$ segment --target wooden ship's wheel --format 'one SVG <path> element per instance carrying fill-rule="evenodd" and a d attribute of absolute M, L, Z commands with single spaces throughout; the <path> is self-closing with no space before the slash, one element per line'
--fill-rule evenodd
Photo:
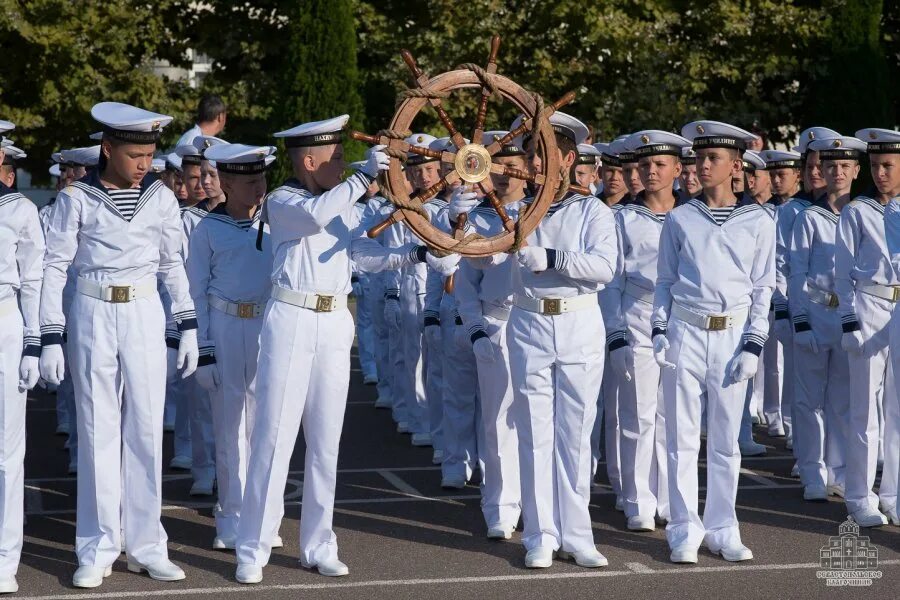
<path fill-rule="evenodd" d="M 549 117 L 555 111 L 574 100 L 575 94 L 571 91 L 554 104 L 545 106 L 542 98 L 496 72 L 496 58 L 500 42 L 499 36 L 494 36 L 486 69 L 471 63 L 430 78 L 418 67 L 412 55 L 406 49 L 400 53 L 413 75 L 416 87 L 404 91 L 389 128 L 373 135 L 353 131 L 350 137 L 367 143 L 386 145 L 391 162 L 382 185 L 383 195 L 397 207 L 388 219 L 369 230 L 369 237 L 375 237 L 392 224 L 403 222 L 431 248 L 444 253 L 456 252 L 468 256 L 485 256 L 517 249 L 537 226 L 553 202 L 566 190 L 590 193 L 583 188 L 569 183 L 569 173 L 561 173 L 561 163 Z M 472 185 L 487 198 L 504 223 L 503 233 L 490 237 L 470 236 L 464 239 L 461 231 L 465 220 L 461 217 L 452 236 L 431 224 L 422 206 L 442 190 L 461 184 Z M 411 196 L 407 193 L 401 161 L 409 153 L 437 159 L 454 167 L 438 183 Z M 440 151 L 407 143 L 404 139 L 408 136 L 414 119 L 426 105 L 432 106 L 449 135 L 455 150 Z M 481 144 L 488 101 L 492 96 L 511 102 L 525 117 L 521 125 L 503 137 L 487 145 Z M 537 189 L 534 200 L 520 211 L 517 222 L 509 216 L 493 189 L 490 177 L 492 172 L 531 182 Z M 443 102 L 453 90 L 481 88 L 481 94 L 470 144 L 466 141 L 444 108 Z M 539 172 L 531 173 L 506 167 L 493 161 L 493 156 L 514 138 L 527 133 L 531 134 L 542 160 Z"/>

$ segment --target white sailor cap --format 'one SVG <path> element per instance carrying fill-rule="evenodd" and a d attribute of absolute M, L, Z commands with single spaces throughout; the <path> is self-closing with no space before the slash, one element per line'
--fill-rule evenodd
<path fill-rule="evenodd" d="M 182 158 L 175 153 L 176 152 L 172 152 L 164 156 L 165 161 L 165 165 L 166 169 L 172 171 L 180 173 L 182 172 Z"/>
<path fill-rule="evenodd" d="M 56 163 L 52 165 L 51 165 L 48 170 L 49 174 L 54 177 L 61 177 L 60 165 Z"/>
<path fill-rule="evenodd" d="M 747 150 L 742 154 L 743 170 L 748 173 L 753 173 L 757 170 L 766 170 L 766 161 L 755 151 L 751 150 Z"/>
<path fill-rule="evenodd" d="M 577 165 L 586 165 L 597 166 L 597 165 L 601 158 L 601 153 L 593 145 L 587 144 L 580 144 L 577 146 L 578 156 L 575 163 Z"/>
<path fill-rule="evenodd" d="M 332 145 L 341 143 L 343 130 L 349 120 L 349 115 L 346 114 L 324 120 L 305 123 L 289 129 L 275 133 L 273 137 L 284 138 L 286 148 Z"/>
<path fill-rule="evenodd" d="M 205 150 L 205 155 L 209 160 L 215 161 L 219 172 L 224 173 L 249 175 L 263 173 L 276 160 L 274 155 L 276 148 L 272 146 L 257 146 L 235 143 L 225 143 L 212 146 Z"/>
<path fill-rule="evenodd" d="M 3 149 L 5 152 L 2 164 L 12 166 L 14 166 L 16 160 L 27 158 L 27 155 L 25 151 L 15 146 L 10 145 Z"/>
<path fill-rule="evenodd" d="M 900 132 L 888 129 L 874 128 L 868 128 L 857 131 L 855 135 L 858 138 L 867 142 L 867 150 L 868 154 L 900 154 Z"/>
<path fill-rule="evenodd" d="M 103 131 L 99 131 L 93 133 L 88 136 L 90 140 L 98 141 L 102 140 L 103 135 Z"/>
<path fill-rule="evenodd" d="M 692 142 L 692 146 L 694 150 L 706 148 L 728 148 L 742 151 L 746 149 L 748 142 L 757 140 L 758 136 L 735 126 L 722 122 L 707 120 L 690 122 L 682 128 L 681 135 Z"/>
<path fill-rule="evenodd" d="M 5 133 L 12 130 L 16 127 L 14 123 L 4 120 L 0 120 L 0 134 Z"/>
<path fill-rule="evenodd" d="M 94 146 L 77 148 L 60 151 L 64 162 L 71 165 L 90 167 L 98 165 L 100 157 L 101 147 L 99 144 Z"/>
<path fill-rule="evenodd" d="M 799 135 L 799 144 L 793 150 L 805 155 L 809 144 L 816 140 L 829 139 L 833 139 L 841 137 L 840 133 L 834 130 L 825 127 L 813 126 L 802 131 Z"/>
<path fill-rule="evenodd" d="M 861 140 L 855 137 L 845 136 L 841 136 L 831 139 L 818 139 L 811 142 L 807 145 L 807 149 L 818 152 L 820 160 L 859 160 L 860 156 L 866 152 L 867 148 L 867 144 Z"/>
<path fill-rule="evenodd" d="M 794 168 L 799 169 L 802 165 L 802 158 L 799 152 L 792 151 L 770 150 L 764 150 L 758 153 L 765 162 L 767 170 L 772 170 L 786 168 Z"/>
<path fill-rule="evenodd" d="M 455 151 L 455 145 L 449 137 L 441 137 L 433 140 L 429 145 L 429 149 L 434 150 L 439 152 L 450 151 Z M 468 143 L 468 140 L 465 141 Z"/>
<path fill-rule="evenodd" d="M 13 145 L 14 144 L 13 140 L 10 139 L 5 137 L 0 136 L 0 148 L 6 148 Z"/>
<path fill-rule="evenodd" d="M 154 144 L 158 142 L 162 129 L 172 121 L 172 117 L 118 102 L 102 102 L 93 106 L 91 110 L 92 117 L 103 126 L 103 134 L 124 142 L 140 144 Z"/>
<path fill-rule="evenodd" d="M 494 155 L 495 157 L 514 156 L 520 156 L 526 154 L 521 144 L 522 142 L 521 136 L 517 136 L 504 143 Z M 503 130 L 492 130 L 483 132 L 482 138 L 481 142 L 483 146 L 488 146 L 501 140 L 509 134 L 509 131 Z"/>
<path fill-rule="evenodd" d="M 436 137 L 425 133 L 415 133 L 403 140 L 412 146 L 417 146 L 426 148 L 430 148 L 432 144 L 438 139 Z M 420 165 L 432 161 L 439 160 L 430 157 L 411 153 L 407 153 L 407 166 Z"/>
<path fill-rule="evenodd" d="M 151 165 L 151 172 L 156 173 L 162 173 L 166 168 L 166 162 L 164 158 L 153 158 Z"/>
<path fill-rule="evenodd" d="M 683 165 L 692 165 L 696 164 L 696 154 L 694 150 L 691 146 L 682 148 L 681 161 Z"/>
<path fill-rule="evenodd" d="M 556 111 L 551 115 L 549 119 L 551 127 L 554 131 L 568 138 L 574 142 L 576 146 L 585 142 L 589 134 L 589 131 L 586 125 L 576 118 L 560 111 Z M 519 114 L 510 126 L 511 131 L 516 129 L 520 126 L 524 119 L 524 115 Z M 524 136 L 529 138 L 533 133 L 533 129 Z M 525 143 L 524 139 L 521 144 Z"/>
<path fill-rule="evenodd" d="M 188 143 L 176 147 L 174 151 L 181 159 L 182 168 L 185 166 L 199 166 L 203 157 L 201 150 L 192 143 Z"/>
<path fill-rule="evenodd" d="M 616 137 L 610 144 L 609 151 L 618 158 L 619 166 L 624 164 L 635 163 L 637 160 L 633 152 L 628 150 L 625 144 L 626 140 L 630 137 L 630 134 L 626 134 Z"/>
<path fill-rule="evenodd" d="M 680 157 L 683 148 L 691 146 L 691 142 L 680 135 L 660 130 L 642 130 L 627 137 L 624 142 L 626 150 L 634 153 L 636 159 L 646 156 L 668 155 Z"/>
<path fill-rule="evenodd" d="M 601 165 L 609 167 L 620 167 L 621 165 L 617 156 L 611 150 L 611 143 L 605 142 L 600 143 L 594 143 L 593 146 L 601 155 Z"/>
<path fill-rule="evenodd" d="M 205 150 L 213 146 L 228 143 L 226 140 L 213 136 L 199 135 L 194 138 L 192 142 L 193 146 L 199 150 L 202 156 Z"/>
<path fill-rule="evenodd" d="M 62 166 L 67 166 L 62 156 L 62 152 L 60 151 L 56 151 L 58 152 L 54 152 L 51 156 L 51 159 L 57 164 L 64 165 Z"/>

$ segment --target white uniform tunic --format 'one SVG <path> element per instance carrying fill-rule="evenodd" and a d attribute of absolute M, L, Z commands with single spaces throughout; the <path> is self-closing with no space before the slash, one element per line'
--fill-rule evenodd
<path fill-rule="evenodd" d="M 263 236 L 262 251 L 257 250 L 256 241 L 259 227 L 258 210 L 252 220 L 235 221 L 221 204 L 198 223 L 190 239 L 190 251 L 186 266 L 198 320 L 198 340 L 200 351 L 200 366 L 217 363 L 221 385 L 210 395 L 215 438 L 218 502 L 214 511 L 218 537 L 233 542 L 236 536 L 247 470 L 248 443 L 256 407 L 256 381 L 259 338 L 262 327 L 262 311 L 269 297 L 271 286 L 270 280 L 273 258 L 268 235 Z M 244 314 L 232 314 L 222 309 L 221 302 L 246 305 Z"/>
<path fill-rule="evenodd" d="M 844 485 L 845 455 L 849 401 L 849 370 L 847 354 L 841 347 L 842 326 L 840 316 L 835 307 L 811 301 L 809 294 L 834 293 L 834 273 L 835 241 L 839 216 L 832 211 L 823 198 L 808 207 L 796 218 L 790 268 L 789 289 L 790 311 L 796 333 L 811 329 L 818 345 L 817 354 L 795 343 L 795 399 L 793 417 L 796 427 L 794 444 L 802 483 L 806 486 Z"/>
<path fill-rule="evenodd" d="M 141 564 L 153 564 L 167 558 L 166 535 L 160 522 L 161 500 L 161 467 L 166 364 L 163 310 L 158 293 L 151 293 L 126 303 L 107 302 L 79 292 L 72 303 L 68 324 L 69 359 L 75 390 L 79 439 L 76 544 L 79 565 L 107 567 L 120 555 L 120 531 L 126 530 L 125 548 L 130 558 Z M 60 344 L 67 324 L 61 301 L 68 265 L 74 264 L 81 279 L 96 285 L 133 285 L 140 289 L 155 288 L 158 276 L 171 296 L 174 318 L 181 331 L 197 327 L 181 255 L 182 234 L 177 202 L 171 191 L 150 175 L 143 180 L 131 220 L 126 218 L 102 185 L 96 172 L 62 190 L 49 222 L 40 315 L 42 345 Z M 120 381 L 124 388 L 124 400 L 119 400 Z"/>
<path fill-rule="evenodd" d="M 580 310 L 554 315 L 534 313 L 515 305 L 511 310 L 507 330 L 514 398 L 512 412 L 519 435 L 524 528 L 523 542 L 527 550 L 542 546 L 576 553 L 595 549 L 589 509 L 591 474 L 590 436 L 595 419 L 604 363 L 604 328 L 599 305 L 595 302 Z M 618 244 L 613 213 L 599 198 L 572 194 L 552 206 L 536 230 L 527 239 L 527 245 L 548 249 L 548 270 L 535 274 L 517 263 L 512 268 L 512 288 L 519 304 L 522 298 L 557 299 L 596 294 L 602 285 L 611 280 L 617 268 Z"/>
<path fill-rule="evenodd" d="M 626 344 L 631 344 L 635 358 L 634 372 L 631 382 L 617 378 L 618 400 L 618 420 L 621 432 L 620 443 L 621 483 L 626 517 L 654 518 L 658 512 L 663 519 L 669 518 L 666 466 L 665 417 L 662 403 L 659 399 L 659 367 L 654 358 L 650 327 L 654 289 L 656 285 L 659 242 L 665 215 L 654 214 L 641 200 L 617 210 L 616 217 L 623 255 L 623 271 L 600 293 L 607 336 L 608 351 L 612 352 Z"/>
<path fill-rule="evenodd" d="M 661 371 L 667 440 L 670 517 L 666 536 L 671 548 L 687 547 L 697 549 L 704 540 L 714 548 L 731 547 L 741 541 L 734 507 L 741 459 L 737 441 L 747 384 L 734 382 L 728 373 L 732 361 L 741 351 L 760 352 L 769 332 L 768 314 L 774 285 L 775 225 L 769 213 L 755 202 L 739 203 L 720 217 L 721 225 L 702 195 L 667 214 L 661 235 L 653 316 L 653 334 L 666 333 L 670 345 L 666 359 L 677 367 Z M 698 515 L 698 459 L 700 444 L 700 416 L 705 404 L 707 419 L 707 494 L 703 519 Z M 701 315 L 729 314 L 741 316 L 733 326 L 711 331 L 672 315 L 675 307 Z"/>
<path fill-rule="evenodd" d="M 512 304 L 510 275 L 516 260 L 508 259 L 498 264 L 482 269 L 476 268 L 471 261 L 462 261 L 454 279 L 454 294 L 461 320 L 467 332 L 471 351 L 471 336 L 481 332 L 487 335 L 494 348 L 496 359 L 494 363 L 477 365 L 480 414 L 478 425 L 479 460 L 482 474 L 481 507 L 487 528 L 498 526 L 513 528 L 518 522 L 521 511 L 521 497 L 517 432 L 510 414 L 513 397 L 506 332 L 506 325 Z M 485 237 L 496 235 L 504 229 L 500 218 L 490 205 L 483 204 L 470 211 L 467 221 L 472 230 Z M 505 206 L 511 218 L 515 220 L 520 202 Z M 445 340 L 445 348 L 456 342 Z"/>
<path fill-rule="evenodd" d="M 23 544 L 24 460 L 26 445 L 26 393 L 19 389 L 19 367 L 23 354 L 38 357 L 40 353 L 39 306 L 44 248 L 43 232 L 35 205 L 24 196 L 0 183 L 0 403 L 2 410 L 0 421 L 0 434 L 2 441 L 0 448 L 0 504 L 3 508 L 0 524 L 0 578 L 9 578 L 16 574 Z"/>
<path fill-rule="evenodd" d="M 337 543 L 332 527 L 338 449 L 349 383 L 350 353 L 354 335 L 353 316 L 344 308 L 323 313 L 270 298 L 263 319 L 257 377 L 257 411 L 250 440 L 250 457 L 236 548 L 238 563 L 264 566 L 269 560 L 272 540 L 277 533 L 291 454 L 302 422 L 306 444 L 300 541 L 301 559 L 307 567 L 337 557 Z M 300 294 L 346 297 L 351 289 L 351 259 L 365 272 L 399 268 L 411 261 L 409 250 L 388 251 L 366 236 L 353 204 L 364 192 L 372 180 L 358 172 L 333 189 L 315 197 L 292 178 L 267 196 L 265 207 L 274 254 L 272 285 Z"/>
<path fill-rule="evenodd" d="M 900 277 L 900 196 L 891 199 L 885 210 L 884 225 L 887 250 L 895 277 Z M 900 373 L 900 311 L 894 310 L 892 314 L 890 325 L 890 350 L 889 354 L 893 374 Z M 893 399 L 885 394 L 884 401 L 885 421 L 889 420 L 888 414 L 893 414 L 895 419 L 900 420 L 900 394 L 894 394 Z M 880 493 L 881 507 L 882 511 L 892 511 L 896 515 L 897 506 L 896 497 L 892 498 L 886 497 Z M 886 467 L 882 472 L 882 488 L 892 479 L 895 483 L 900 477 L 900 469 L 892 473 L 888 473 Z M 886 434 L 885 447 L 890 445 Z"/>
<path fill-rule="evenodd" d="M 871 196 L 860 196 L 843 208 L 839 221 L 835 255 L 835 291 L 840 299 L 838 308 L 844 331 L 860 330 L 865 341 L 862 354 L 848 353 L 850 392 L 852 396 L 849 405 L 849 427 L 846 451 L 846 502 L 849 514 L 878 510 L 880 495 L 885 506 L 896 505 L 897 485 L 896 473 L 900 467 L 900 445 L 898 439 L 897 411 L 888 406 L 897 393 L 889 358 L 889 324 L 896 302 L 875 295 L 866 288 L 873 284 L 895 288 L 900 282 L 891 264 L 885 240 L 884 206 Z M 878 458 L 880 430 L 884 439 L 884 474 L 877 497 L 873 491 Z M 879 416 L 883 413 L 885 418 L 881 427 Z"/>

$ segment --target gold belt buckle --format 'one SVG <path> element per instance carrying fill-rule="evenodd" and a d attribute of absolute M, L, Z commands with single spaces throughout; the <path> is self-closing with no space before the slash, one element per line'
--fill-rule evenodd
<path fill-rule="evenodd" d="M 828 293 L 828 302 L 827 306 L 830 308 L 835 308 L 839 306 L 839 300 L 836 294 L 832 293 Z"/>
<path fill-rule="evenodd" d="M 721 331 L 727 329 L 727 323 L 728 317 L 720 315 L 718 316 L 708 316 L 708 325 L 707 329 L 713 331 Z"/>
<path fill-rule="evenodd" d="M 315 311 L 318 312 L 330 312 L 334 310 L 335 304 L 335 297 L 333 296 L 317 295 L 317 299 Z"/>
<path fill-rule="evenodd" d="M 237 312 L 239 318 L 245 319 L 254 318 L 255 316 L 255 303 L 238 303 L 238 308 Z"/>
<path fill-rule="evenodd" d="M 109 287 L 110 291 L 110 303 L 128 303 L 131 299 L 131 285 L 119 286 L 114 285 Z"/>
<path fill-rule="evenodd" d="M 557 316 L 562 314 L 562 301 L 559 299 L 544 299 L 543 302 L 542 314 L 546 315 Z"/>
<path fill-rule="evenodd" d="M 891 301 L 895 303 L 900 302 L 900 286 L 892 286 L 892 296 Z"/>

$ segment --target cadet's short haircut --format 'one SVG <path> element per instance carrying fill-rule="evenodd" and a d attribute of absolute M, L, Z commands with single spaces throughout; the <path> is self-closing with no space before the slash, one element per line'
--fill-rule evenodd
<path fill-rule="evenodd" d="M 578 155 L 577 146 L 572 139 L 555 131 L 555 137 L 557 145 L 564 158 L 570 151 Z"/>
<path fill-rule="evenodd" d="M 207 94 L 202 97 L 198 105 L 197 122 L 200 123 L 210 122 L 214 120 L 220 115 L 226 112 L 226 106 L 224 102 L 219 96 Z"/>

